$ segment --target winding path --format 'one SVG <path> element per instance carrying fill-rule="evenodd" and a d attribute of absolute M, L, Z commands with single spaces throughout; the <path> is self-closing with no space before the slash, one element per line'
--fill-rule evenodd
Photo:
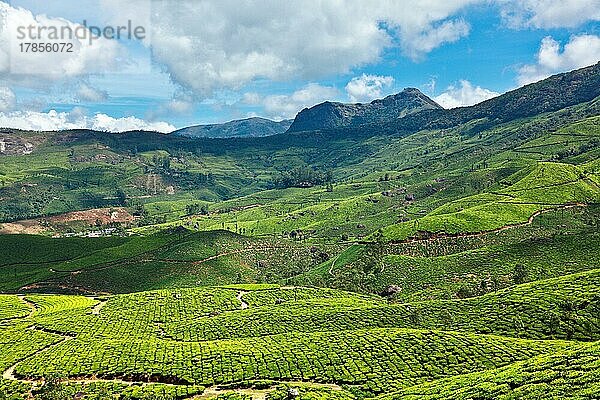
<path fill-rule="evenodd" d="M 49 350 L 61 344 L 66 341 L 74 338 L 74 337 L 54 333 L 62 338 L 61 340 L 46 346 L 34 352 L 29 354 L 22 358 L 18 360 L 3 372 L 2 377 L 4 380 L 17 381 L 23 383 L 33 383 L 34 381 L 16 378 L 14 372 L 18 364 L 31 358 L 41 353 Z M 27 304 L 30 308 L 30 312 L 28 316 L 21 318 L 24 319 L 31 319 L 36 311 L 37 310 L 37 306 L 26 298 L 25 295 L 18 295 L 19 299 Z M 37 329 L 34 325 L 30 329 Z"/>
<path fill-rule="evenodd" d="M 32 358 L 44 352 L 49 351 L 69 340 L 73 340 L 77 337 L 57 332 L 51 332 L 55 335 L 60 337 L 61 339 L 27 355 L 16 361 L 2 373 L 2 379 L 27 384 L 33 384 L 41 382 L 42 378 L 36 379 L 26 379 L 15 375 L 15 370 L 19 364 Z M 211 399 L 225 393 L 239 393 L 249 395 L 255 400 L 264 400 L 269 392 L 272 392 L 279 383 L 274 383 L 274 385 L 266 389 L 240 389 L 222 388 L 218 386 L 210 386 L 205 388 L 203 393 L 192 397 L 194 399 Z M 171 383 L 121 379 L 117 378 L 105 379 L 94 376 L 89 377 L 72 377 L 62 380 L 62 382 L 83 384 L 104 383 L 115 383 L 129 386 L 134 385 L 140 385 L 144 386 L 157 383 L 170 386 L 188 386 L 192 384 L 188 383 Z M 305 385 L 317 388 L 328 388 L 334 390 L 342 390 L 341 386 L 334 384 L 325 384 L 308 382 L 283 380 L 282 383 L 284 382 L 290 385 Z M 28 316 L 19 318 L 25 320 L 31 320 L 38 307 L 34 303 L 26 299 L 24 295 L 17 296 L 30 307 L 31 311 Z M 246 309 L 250 306 L 243 300 L 243 296 L 249 292 L 241 290 L 237 293 L 237 298 L 241 303 L 241 309 Z M 106 300 L 97 300 L 100 302 L 92 308 L 92 314 L 99 314 L 101 308 L 106 302 Z M 42 328 L 38 328 L 33 325 L 29 328 L 45 332 Z"/>
<path fill-rule="evenodd" d="M 398 245 L 408 243 L 432 241 L 432 240 L 448 238 L 457 238 L 478 237 L 511 229 L 530 225 L 534 222 L 535 218 L 543 214 L 563 209 L 568 209 L 578 207 L 587 207 L 587 204 L 583 203 L 577 203 L 573 204 L 569 204 L 558 207 L 549 208 L 537 211 L 530 216 L 526 222 L 502 226 L 498 228 L 479 232 L 470 232 L 453 234 L 451 233 L 437 233 L 425 232 L 431 234 L 427 237 L 413 237 L 402 240 L 393 241 L 388 244 L 393 245 Z M 359 242 L 362 244 L 368 244 L 372 242 Z"/>
<path fill-rule="evenodd" d="M 27 360 L 34 357 L 39 354 L 47 351 L 69 340 L 75 339 L 74 337 L 65 335 L 60 335 L 62 339 L 52 344 L 46 346 L 41 349 L 34 352 L 18 360 L 6 370 L 3 372 L 2 377 L 3 379 L 13 381 L 17 381 L 21 383 L 26 383 L 30 384 L 36 382 L 33 380 L 21 379 L 15 376 L 14 372 L 18 364 Z"/>
<path fill-rule="evenodd" d="M 237 298 L 241 303 L 241 309 L 244 310 L 248 308 L 249 307 L 248 303 L 247 303 L 243 300 L 243 296 L 249 292 L 245 291 L 242 291 L 242 290 L 238 292 Z"/>
<path fill-rule="evenodd" d="M 35 303 L 32 302 L 26 299 L 25 295 L 21 294 L 20 294 L 16 296 L 30 308 L 30 312 L 29 313 L 26 317 L 21 317 L 16 319 L 28 318 L 32 318 L 34 316 L 33 315 L 37 309 Z"/>
<path fill-rule="evenodd" d="M 102 299 L 92 298 L 97 301 L 99 302 L 92 308 L 91 313 L 94 315 L 99 315 L 101 310 L 106 303 L 107 303 L 108 299 Z"/>
<path fill-rule="evenodd" d="M 335 264 L 340 256 L 343 252 L 343 251 L 339 253 L 338 253 L 334 259 L 333 259 L 330 267 L 328 270 L 328 272 L 330 276 L 334 276 L 333 271 L 335 267 Z"/>

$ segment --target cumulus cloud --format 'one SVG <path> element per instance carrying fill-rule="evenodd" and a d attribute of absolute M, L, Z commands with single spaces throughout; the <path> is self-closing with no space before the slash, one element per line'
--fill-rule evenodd
<path fill-rule="evenodd" d="M 13 91 L 9 88 L 4 87 L 0 87 L 0 112 L 4 112 L 11 111 L 14 107 L 16 103 L 16 97 Z"/>
<path fill-rule="evenodd" d="M 144 130 L 168 133 L 173 131 L 176 127 L 164 122 L 148 122 L 134 117 L 114 118 L 102 113 L 98 113 L 91 117 L 86 116 L 80 109 L 76 109 L 70 113 L 52 110 L 46 113 L 30 111 L 26 111 L 0 112 L 0 127 L 28 130 L 41 131 L 51 131 L 71 129 L 88 129 L 111 132 L 120 132 L 134 130 Z"/>
<path fill-rule="evenodd" d="M 184 97 L 185 98 L 174 98 L 169 101 L 162 104 L 155 109 L 150 111 L 146 113 L 146 118 L 151 121 L 157 120 L 161 118 L 175 115 L 190 114 L 194 108 L 194 104 L 192 100 Z"/>
<path fill-rule="evenodd" d="M 430 52 L 434 49 L 445 43 L 452 43 L 458 41 L 459 39 L 468 35 L 471 27 L 464 20 L 459 19 L 444 22 L 438 26 L 433 26 L 428 29 L 416 34 L 406 35 L 411 38 L 410 43 L 404 43 L 405 50 L 410 57 L 416 60 L 422 59 L 424 55 Z"/>
<path fill-rule="evenodd" d="M 116 118 L 100 113 L 89 119 L 88 124 L 92 127 L 88 129 L 103 131 L 116 132 L 120 132 L 134 130 L 144 130 L 168 133 L 174 131 L 175 127 L 165 122 L 158 121 L 150 122 L 130 116 L 131 117 Z"/>
<path fill-rule="evenodd" d="M 21 83 L 36 84 L 34 83 L 46 84 L 50 81 L 116 70 L 119 66 L 117 60 L 124 52 L 123 47 L 116 41 L 103 38 L 96 38 L 91 42 L 83 38 L 83 33 L 79 35 L 82 39 L 73 36 L 69 36 L 68 32 L 84 32 L 86 28 L 79 24 L 60 18 L 51 18 L 44 15 L 35 15 L 29 10 L 22 8 L 15 8 L 4 2 L 0 2 L 0 75 L 6 79 L 13 79 Z M 50 43 L 67 43 L 72 46 L 72 52 L 46 52 L 42 54 L 30 51 L 21 51 L 20 44 L 36 41 Z M 59 41 L 50 37 L 52 30 L 62 33 Z M 18 37 L 21 32 L 25 35 L 22 40 Z M 33 37 L 30 37 L 30 26 Z"/>
<path fill-rule="evenodd" d="M 108 99 L 108 92 L 100 90 L 93 87 L 86 83 L 82 82 L 79 86 L 76 93 L 77 97 L 80 101 L 89 102 L 100 102 L 104 101 Z"/>
<path fill-rule="evenodd" d="M 322 86 L 318 84 L 311 83 L 296 91 L 289 95 L 270 95 L 262 97 L 256 93 L 245 93 L 242 99 L 242 104 L 253 105 L 262 105 L 267 116 L 274 119 L 286 119 L 293 118 L 302 108 L 310 107 L 321 102 L 337 98 L 340 94 L 338 90 L 334 87 Z"/>
<path fill-rule="evenodd" d="M 230 0 L 201 2 L 188 0 L 178 2 L 175 8 L 171 2 L 153 2 L 153 11 L 159 17 L 153 21 L 152 39 L 145 42 L 152 48 L 154 59 L 165 66 L 173 80 L 204 98 L 210 98 L 216 90 L 227 89 L 237 90 L 248 83 L 260 79 L 276 80 L 299 79 L 314 80 L 334 73 L 347 73 L 356 67 L 377 62 L 385 49 L 393 46 L 400 47 L 408 57 L 418 60 L 443 43 L 456 41 L 469 33 L 468 23 L 454 15 L 464 7 L 482 0 L 457 0 L 438 2 L 380 0 L 376 1 L 352 0 L 274 0 L 244 1 Z M 105 5 L 121 10 L 125 5 L 115 0 L 104 0 Z"/>
<path fill-rule="evenodd" d="M 589 21 L 600 21 L 600 3 L 596 0 L 500 0 L 502 18 L 513 28 L 521 28 L 526 27 L 545 28 L 575 27 Z"/>
<path fill-rule="evenodd" d="M 367 102 L 382 97 L 384 90 L 389 88 L 394 83 L 394 78 L 390 76 L 382 76 L 363 74 L 359 77 L 354 77 L 345 87 L 348 96 L 352 102 Z"/>
<path fill-rule="evenodd" d="M 561 44 L 549 36 L 543 39 L 537 56 L 537 60 L 536 64 L 525 65 L 519 69 L 518 80 L 519 85 L 523 85 L 543 79 L 553 74 L 583 67 L 594 64 L 600 60 L 600 36 L 590 35 L 577 35 L 571 37 L 568 43 L 567 42 L 561 52 Z"/>
<path fill-rule="evenodd" d="M 478 86 L 475 86 L 467 80 L 461 80 L 457 86 L 449 86 L 445 92 L 434 98 L 436 102 L 446 109 L 473 105 L 497 96 L 500 94 Z"/>

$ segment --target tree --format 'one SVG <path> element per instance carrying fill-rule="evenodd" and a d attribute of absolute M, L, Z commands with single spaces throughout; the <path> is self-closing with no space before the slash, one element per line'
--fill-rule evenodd
<path fill-rule="evenodd" d="M 518 263 L 517 263 L 514 268 L 512 275 L 513 282 L 516 284 L 521 284 L 527 281 L 528 272 L 526 266 L 522 264 Z"/>
<path fill-rule="evenodd" d="M 43 385 L 39 388 L 37 397 L 35 396 L 36 399 L 45 400 L 69 400 L 73 397 L 66 385 L 62 384 L 59 378 L 55 376 L 50 376 L 52 377 L 45 378 Z"/>
<path fill-rule="evenodd" d="M 119 205 L 124 206 L 127 204 L 127 196 L 123 189 L 122 188 L 118 188 L 116 194 L 117 201 Z"/>
<path fill-rule="evenodd" d="M 364 271 L 367 274 L 372 274 L 382 271 L 384 262 L 383 260 L 386 251 L 386 247 L 385 238 L 381 229 L 380 229 L 373 234 L 373 241 L 366 246 L 365 256 Z"/>
<path fill-rule="evenodd" d="M 306 167 L 298 167 L 282 173 L 275 181 L 274 183 L 276 187 L 284 188 L 291 187 L 313 187 L 311 186 L 326 184 L 333 181 L 333 173 L 329 170 L 324 172 L 321 170 L 316 170 L 308 166 Z"/>
<path fill-rule="evenodd" d="M 200 204 L 196 203 L 192 203 L 194 204 L 190 204 L 186 205 L 186 214 L 189 215 L 194 215 L 199 213 L 201 206 L 200 208 Z"/>

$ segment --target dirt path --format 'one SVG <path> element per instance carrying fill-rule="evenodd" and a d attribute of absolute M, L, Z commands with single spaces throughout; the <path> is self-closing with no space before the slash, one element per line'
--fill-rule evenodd
<path fill-rule="evenodd" d="M 530 225 L 534 222 L 535 218 L 545 213 L 551 212 L 563 209 L 568 209 L 578 207 L 586 207 L 588 204 L 580 203 L 571 204 L 537 211 L 529 217 L 526 222 L 509 225 L 494 229 L 480 232 L 460 233 L 456 234 L 442 233 L 436 234 L 427 232 L 431 236 L 422 238 L 415 237 L 409 238 L 403 240 L 390 242 L 391 245 L 399 245 L 407 243 L 421 242 L 447 238 L 457 238 L 480 237 L 489 234 L 496 233 L 511 229 Z M 364 242 L 364 244 L 368 244 L 370 242 Z"/>
<path fill-rule="evenodd" d="M 25 295 L 18 295 L 17 297 L 23 302 L 30 308 L 30 313 L 25 317 L 23 317 L 28 319 L 31 318 L 37 309 L 36 304 L 26 299 Z"/>
<path fill-rule="evenodd" d="M 41 383 L 42 379 L 27 379 L 21 378 L 15 375 L 15 370 L 19 364 L 35 357 L 40 354 L 51 350 L 70 340 L 74 340 L 75 336 L 60 333 L 52 332 L 55 335 L 60 337 L 61 339 L 27 355 L 16 361 L 2 373 L 2 379 L 27 384 Z M 192 397 L 194 399 L 210 399 L 226 393 L 238 393 L 248 395 L 254 400 L 265 400 L 268 393 L 272 392 L 278 383 L 267 389 L 235 389 L 221 388 L 218 386 L 207 387 L 202 394 Z M 140 385 L 144 386 L 159 382 L 151 382 L 119 379 L 119 378 L 104 379 L 94 376 L 89 377 L 80 377 L 66 378 L 63 382 L 84 384 L 103 383 L 114 383 L 131 386 L 132 385 Z M 300 385 L 318 388 L 328 388 L 332 390 L 342 390 L 341 386 L 334 384 L 324 384 L 307 382 L 291 381 L 282 381 L 290 385 Z M 31 318 L 37 309 L 35 303 L 31 302 L 22 294 L 17 296 L 30 307 L 31 311 L 28 316 L 22 318 Z M 241 309 L 246 309 L 250 306 L 243 300 L 243 296 L 249 292 L 241 290 L 237 293 L 237 298 L 241 303 Z M 107 300 L 98 300 L 98 304 L 93 307 L 92 313 L 98 315 Z M 187 386 L 191 384 L 185 383 L 161 383 L 172 386 Z M 43 331 L 43 329 L 33 326 L 29 329 L 37 329 Z"/>
<path fill-rule="evenodd" d="M 339 253 L 338 253 L 336 257 L 334 258 L 328 271 L 328 272 L 330 276 L 334 276 L 333 272 L 335 265 L 335 264 L 340 256 L 343 252 L 343 251 Z"/>
<path fill-rule="evenodd" d="M 215 398 L 226 393 L 236 393 L 249 396 L 254 400 L 265 400 L 268 394 L 275 390 L 274 386 L 266 389 L 222 389 L 217 386 L 210 387 L 207 387 L 202 394 L 192 397 L 194 399 L 202 400 Z M 344 390 L 339 385 L 304 382 L 296 381 L 286 381 L 284 382 L 280 382 L 292 386 L 303 386 L 317 388 L 325 388 L 337 391 Z"/>
<path fill-rule="evenodd" d="M 31 381 L 21 380 L 17 379 L 14 375 L 14 368 L 15 370 L 17 364 L 14 364 L 5 371 L 4 372 L 2 376 L 3 381 L 4 380 L 17 381 L 24 383 L 32 383 Z"/>
<path fill-rule="evenodd" d="M 206 387 L 202 394 L 192 397 L 192 399 L 210 399 L 226 393 L 237 393 L 249 395 L 253 400 L 265 400 L 268 393 L 272 392 L 279 383 L 275 383 L 272 387 L 265 389 L 232 389 L 215 386 Z M 112 379 L 104 379 L 93 376 L 86 378 L 68 378 L 61 381 L 65 383 L 90 384 L 101 383 L 114 383 L 128 386 L 137 385 L 146 386 L 155 383 L 159 383 L 169 386 L 191 386 L 187 383 L 176 384 L 168 383 L 125 380 L 116 378 Z M 15 369 L 20 363 L 29 359 L 41 353 L 49 350 L 65 342 L 65 341 L 74 339 L 74 337 L 68 336 L 63 336 L 63 339 L 36 352 L 20 360 L 7 369 L 2 375 L 2 379 L 27 384 L 41 383 L 42 379 L 33 380 L 17 378 L 14 373 Z M 339 385 L 333 384 L 325 384 L 308 382 L 292 381 L 284 381 L 280 383 L 285 383 L 292 386 L 297 385 L 318 388 L 326 388 L 338 391 L 344 390 Z"/>
<path fill-rule="evenodd" d="M 91 311 L 93 315 L 99 315 L 101 310 L 106 303 L 107 303 L 108 299 L 102 299 L 92 298 L 97 301 L 99 302 L 93 307 Z"/>
<path fill-rule="evenodd" d="M 34 357 L 39 354 L 47 351 L 69 340 L 75 339 L 74 337 L 61 335 L 62 339 L 35 352 L 30 354 L 16 362 L 3 372 L 2 377 L 5 380 L 16 381 L 29 384 L 36 382 L 33 380 L 20 379 L 14 375 L 15 368 L 21 363 L 29 359 Z"/>
<path fill-rule="evenodd" d="M 243 300 L 243 296 L 249 292 L 246 291 L 239 291 L 237 298 L 241 303 L 241 309 L 244 310 L 248 308 L 249 307 L 248 303 L 247 303 Z"/>
<path fill-rule="evenodd" d="M 20 379 L 14 375 L 14 371 L 18 364 L 31 358 L 41 353 L 49 350 L 57 346 L 66 341 L 74 338 L 74 337 L 65 335 L 61 335 L 55 334 L 62 338 L 62 339 L 52 344 L 46 346 L 41 349 L 34 352 L 18 360 L 12 365 L 3 372 L 2 377 L 4 380 L 17 381 L 23 383 L 33 383 L 33 381 Z M 23 318 L 26 319 L 30 319 L 37 310 L 37 306 L 32 302 L 26 299 L 25 295 L 18 295 L 18 298 L 25 302 L 29 306 L 31 310 L 29 315 Z M 36 329 L 33 326 L 32 329 Z"/>

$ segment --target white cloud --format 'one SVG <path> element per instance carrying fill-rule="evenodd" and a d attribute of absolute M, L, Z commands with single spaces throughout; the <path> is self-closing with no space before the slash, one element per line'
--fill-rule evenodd
<path fill-rule="evenodd" d="M 246 93 L 243 97 L 242 102 L 246 104 L 262 105 L 267 116 L 274 119 L 284 119 L 293 118 L 302 108 L 310 107 L 321 102 L 337 98 L 340 94 L 336 88 L 332 87 L 322 86 L 318 84 L 311 83 L 296 91 L 289 95 L 269 95 L 263 98 L 255 93 Z"/>
<path fill-rule="evenodd" d="M 103 38 L 96 38 L 90 42 L 82 37 L 87 28 L 62 18 L 51 18 L 44 15 L 35 15 L 30 11 L 23 8 L 15 8 L 4 2 L 0 2 L 0 76 L 23 83 L 47 85 L 48 81 L 54 81 L 91 74 L 117 70 L 119 67 L 118 58 L 123 55 L 124 48 L 116 41 Z M 56 44 L 60 42 L 72 45 L 72 52 L 62 51 L 41 53 L 29 51 L 22 51 L 20 45 L 29 42 L 34 42 L 36 38 L 40 42 Z M 50 37 L 52 30 L 65 33 L 60 35 L 60 40 Z M 82 39 L 75 37 L 69 37 L 68 32 L 77 32 Z M 19 38 L 20 32 L 24 34 L 23 40 Z M 35 38 L 30 38 L 30 26 L 32 34 Z"/>
<path fill-rule="evenodd" d="M 174 98 L 162 104 L 155 109 L 150 111 L 146 113 L 146 119 L 153 121 L 158 120 L 163 117 L 168 116 L 187 114 L 191 114 L 194 108 L 194 104 L 192 100 L 185 97 L 179 98 Z"/>
<path fill-rule="evenodd" d="M 389 88 L 394 83 L 394 78 L 390 76 L 382 76 L 363 74 L 359 77 L 354 77 L 345 87 L 348 96 L 352 102 L 367 102 L 382 97 L 384 90 Z"/>
<path fill-rule="evenodd" d="M 114 118 L 104 114 L 96 114 L 91 120 L 91 127 L 90 129 L 102 131 L 116 132 L 120 132 L 132 130 L 146 130 L 166 133 L 174 131 L 175 127 L 165 122 L 155 121 L 157 122 L 149 122 L 133 117 Z"/>
<path fill-rule="evenodd" d="M 108 100 L 108 93 L 105 91 L 99 90 L 93 87 L 86 83 L 82 82 L 79 86 L 76 93 L 77 97 L 80 101 L 89 102 L 100 102 Z"/>
<path fill-rule="evenodd" d="M 500 0 L 502 18 L 513 28 L 521 28 L 526 27 L 545 28 L 575 27 L 589 21 L 600 21 L 600 2 L 595 0 Z"/>
<path fill-rule="evenodd" d="M 468 34 L 469 28 L 467 22 L 453 16 L 466 6 L 483 0 L 422 1 L 364 0 L 266 0 L 241 2 L 236 0 L 210 1 L 203 2 L 187 0 L 178 2 L 176 7 L 169 1 L 153 3 L 155 14 L 161 16 L 153 21 L 152 39 L 145 43 L 152 47 L 154 59 L 164 65 L 175 82 L 194 91 L 201 98 L 210 98 L 217 90 L 228 89 L 237 90 L 250 82 L 261 79 L 274 80 L 300 79 L 313 80 L 332 74 L 350 72 L 353 68 L 377 62 L 385 49 L 393 46 L 400 47 L 408 57 L 418 60 L 435 48 L 447 42 L 453 42 Z M 121 10 L 125 3 L 114 0 L 104 0 L 105 6 Z"/>
<path fill-rule="evenodd" d="M 518 80 L 519 85 L 523 85 L 543 79 L 555 73 L 562 72 L 579 68 L 594 64 L 600 60 L 600 36 L 590 35 L 580 35 L 576 36 L 572 36 L 561 52 L 561 44 L 549 36 L 543 39 L 537 56 L 537 63 L 523 66 L 519 69 Z"/>
<path fill-rule="evenodd" d="M 433 26 L 429 29 L 421 32 L 415 35 L 406 35 L 411 38 L 409 43 L 404 44 L 405 50 L 413 59 L 418 60 L 423 58 L 425 54 L 430 52 L 434 49 L 445 43 L 452 43 L 458 41 L 459 39 L 468 35 L 471 27 L 463 20 L 446 21 L 438 26 Z"/>
<path fill-rule="evenodd" d="M 13 91 L 9 88 L 4 87 L 0 87 L 0 112 L 4 112 L 11 111 L 14 107 L 16 103 L 16 97 Z"/>
<path fill-rule="evenodd" d="M 497 96 L 500 94 L 478 86 L 473 86 L 468 80 L 461 80 L 458 86 L 449 86 L 445 92 L 434 98 L 436 102 L 446 109 L 473 105 Z"/>
<path fill-rule="evenodd" d="M 165 122 L 148 122 L 134 117 L 114 118 L 104 114 L 98 113 L 92 117 L 88 117 L 79 109 L 75 109 L 73 112 L 69 113 L 52 110 L 46 113 L 29 111 L 0 112 L 0 127 L 28 130 L 41 131 L 53 131 L 69 129 L 91 129 L 100 131 L 115 132 L 120 132 L 132 130 L 145 130 L 163 132 L 167 133 L 175 130 L 175 127 Z"/>
<path fill-rule="evenodd" d="M 261 95 L 255 92 L 248 92 L 243 94 L 241 102 L 246 105 L 259 105 L 261 101 Z"/>

